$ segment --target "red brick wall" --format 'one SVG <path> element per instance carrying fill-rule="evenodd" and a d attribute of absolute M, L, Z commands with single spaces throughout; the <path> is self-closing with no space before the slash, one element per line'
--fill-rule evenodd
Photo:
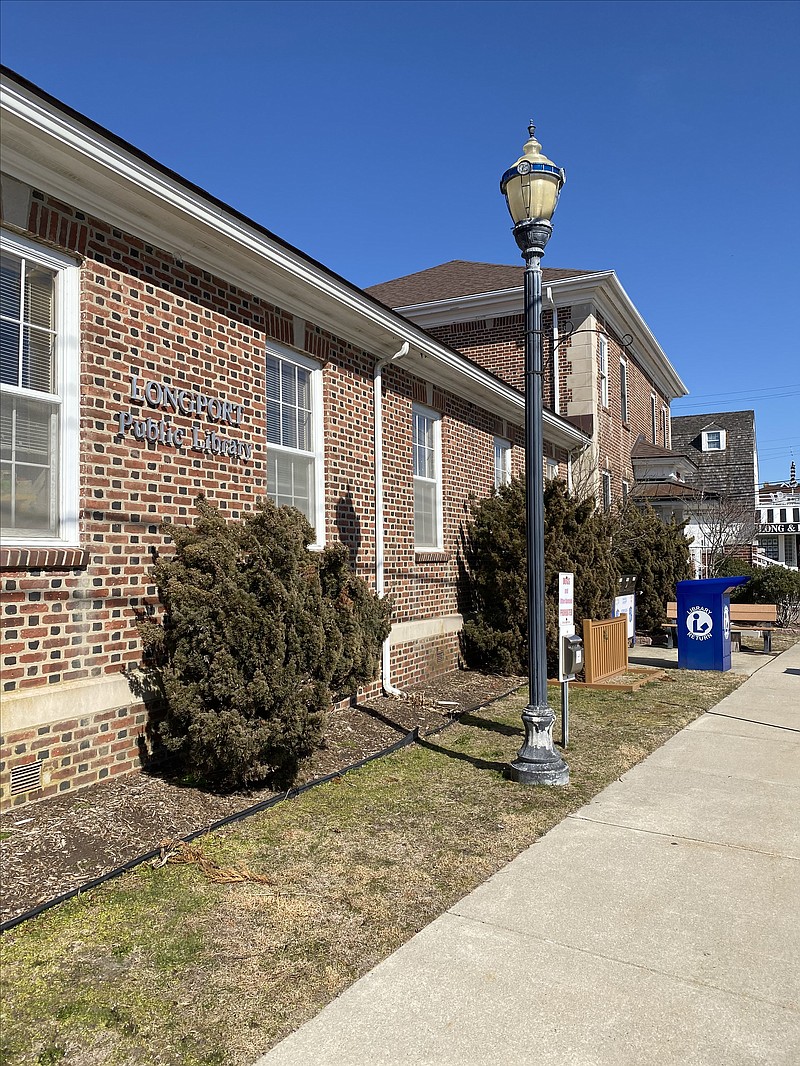
<path fill-rule="evenodd" d="M 154 552 L 171 550 L 158 527 L 163 520 L 192 521 L 195 497 L 201 492 L 233 519 L 252 507 L 266 492 L 264 344 L 269 340 L 295 345 L 323 364 L 327 540 L 347 543 L 357 572 L 374 584 L 373 356 L 310 322 L 302 329 L 287 310 L 245 292 L 163 250 L 35 192 L 28 235 L 81 256 L 81 307 L 80 552 L 40 551 L 25 563 L 12 548 L 1 558 L 4 595 L 3 690 L 7 695 L 50 691 L 123 673 L 141 663 L 137 618 L 158 608 L 149 570 Z M 395 621 L 410 621 L 457 613 L 457 556 L 470 493 L 486 494 L 493 483 L 493 436 L 500 433 L 515 442 L 514 468 L 521 469 L 521 429 L 507 426 L 462 399 L 433 390 L 395 364 L 384 371 L 386 563 L 386 590 L 395 599 Z M 145 723 L 144 710 L 132 703 L 78 720 L 21 728 L 0 740 L 0 798 L 7 798 L 10 769 L 34 760 L 42 761 L 46 785 L 33 798 L 87 784 L 134 766 Z M 411 405 L 420 399 L 442 413 L 444 544 L 442 553 L 418 555 L 414 551 Z M 189 430 L 192 423 L 252 446 L 250 460 L 160 446 L 119 432 L 119 419 L 131 412 Z M 241 424 L 220 426 L 195 416 L 159 411 L 131 401 L 131 375 L 142 382 L 165 382 L 242 405 Z M 417 645 L 405 644 L 392 649 L 393 684 L 404 684 L 458 665 L 458 638 L 453 634 Z"/>
<path fill-rule="evenodd" d="M 454 348 L 471 360 L 520 391 L 524 391 L 524 315 L 518 314 L 508 316 L 453 323 L 428 329 L 433 336 Z M 551 309 L 542 312 L 543 348 L 543 404 L 554 411 L 554 376 L 552 339 L 550 335 L 554 316 Z M 559 347 L 561 396 L 560 413 L 564 412 L 563 401 L 568 398 L 566 382 L 569 342 Z M 571 307 L 560 307 L 558 311 L 559 330 L 564 331 L 571 315 Z"/>
<path fill-rule="evenodd" d="M 609 407 L 604 409 L 601 405 L 599 368 L 599 355 L 595 346 L 597 364 L 596 437 L 600 469 L 611 472 L 612 496 L 618 500 L 622 497 L 622 479 L 633 485 L 633 471 L 630 457 L 632 448 L 641 433 L 649 443 L 653 443 L 651 419 L 651 394 L 656 394 L 656 444 L 663 446 L 661 431 L 661 408 L 669 405 L 644 372 L 633 354 L 624 348 L 618 335 L 598 314 L 598 328 L 602 329 L 608 338 Z M 622 422 L 620 361 L 622 357 L 627 361 L 628 421 Z"/>
<path fill-rule="evenodd" d="M 85 787 L 132 771 L 140 765 L 140 744 L 143 740 L 147 714 L 142 704 L 109 710 L 83 718 L 72 718 L 19 730 L 3 738 L 3 758 L 0 764 L 3 786 L 3 804 L 12 807 L 58 795 L 64 792 Z M 34 793 L 22 792 L 10 795 L 11 772 L 34 762 L 41 762 L 41 787 Z"/>
<path fill-rule="evenodd" d="M 591 345 L 596 364 L 594 370 L 596 385 L 594 432 L 599 470 L 611 472 L 613 497 L 621 499 L 623 479 L 633 485 L 633 474 L 630 456 L 632 447 L 641 432 L 652 442 L 650 396 L 655 391 L 657 408 L 657 442 L 662 446 L 661 409 L 669 404 L 647 377 L 633 355 L 626 353 L 621 340 L 600 314 L 596 313 L 597 327 L 608 335 L 609 408 L 601 407 L 598 343 L 595 336 Z M 453 323 L 428 330 L 435 336 L 520 391 L 524 389 L 524 316 L 520 314 L 503 317 Z M 571 341 L 559 344 L 559 414 L 568 417 L 574 415 L 570 376 L 579 370 Z M 545 406 L 555 410 L 553 347 L 551 336 L 553 317 L 551 309 L 542 314 L 544 379 L 543 398 Z M 621 415 L 620 382 L 620 357 L 625 354 L 628 364 L 628 421 L 623 423 Z M 572 314 L 572 306 L 558 307 L 559 331 L 563 337 Z"/>

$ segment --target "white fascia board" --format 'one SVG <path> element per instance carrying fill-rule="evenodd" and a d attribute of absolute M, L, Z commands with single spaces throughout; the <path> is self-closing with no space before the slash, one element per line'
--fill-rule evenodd
<path fill-rule="evenodd" d="M 603 271 L 543 282 L 543 287 L 552 289 L 555 304 L 562 306 L 582 300 L 596 303 L 618 335 L 632 334 L 633 339 L 632 354 L 668 400 L 687 395 L 688 391 L 645 321 L 613 271 Z M 396 311 L 427 329 L 462 321 L 495 317 L 505 317 L 523 312 L 523 286 L 508 289 L 398 307 Z"/>
<path fill-rule="evenodd" d="M 688 394 L 688 390 L 614 272 L 611 272 L 601 287 L 600 305 L 607 302 L 610 309 L 609 319 L 619 336 L 629 333 L 633 336 L 632 354 L 668 400 L 679 398 Z M 554 288 L 560 283 L 554 283 Z"/>
<path fill-rule="evenodd" d="M 0 77 L 0 104 L 3 114 L 3 171 L 144 240 L 294 314 L 314 322 L 382 359 L 390 356 L 408 339 L 413 353 L 403 364 L 423 379 L 463 397 L 498 416 L 518 424 L 524 421 L 524 400 L 518 392 L 425 333 L 422 329 L 268 234 L 99 132 L 56 108 L 16 82 Z M 585 447 L 590 441 L 577 430 L 575 437 L 558 422 L 545 428 L 551 443 L 569 440 L 571 449 Z"/>

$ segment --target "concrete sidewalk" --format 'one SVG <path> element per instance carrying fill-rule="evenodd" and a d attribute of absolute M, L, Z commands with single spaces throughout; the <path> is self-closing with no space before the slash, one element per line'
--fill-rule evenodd
<path fill-rule="evenodd" d="M 800 644 L 769 661 L 729 697 L 676 736 L 394 953 L 304 1026 L 259 1060 L 258 1066 L 484 1066 L 614 1066 L 799 1064 L 800 1060 Z"/>

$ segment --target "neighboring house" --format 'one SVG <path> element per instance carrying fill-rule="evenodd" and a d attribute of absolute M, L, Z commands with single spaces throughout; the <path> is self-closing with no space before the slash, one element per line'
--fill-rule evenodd
<path fill-rule="evenodd" d="M 339 540 L 349 547 L 355 571 L 394 600 L 394 625 L 383 656 L 383 684 L 387 692 L 458 664 L 458 552 L 471 494 L 482 495 L 523 468 L 524 400 L 516 389 L 261 227 L 11 72 L 2 73 L 2 440 L 3 716 L 0 799 L 17 804 L 90 784 L 136 767 L 146 711 L 128 681 L 142 656 L 136 619 L 158 607 L 149 571 L 155 552 L 169 549 L 158 525 L 165 519 L 191 523 L 199 493 L 235 519 L 265 495 L 304 511 L 315 531 L 317 547 Z M 550 411 L 545 413 L 544 436 L 550 461 L 566 479 L 571 459 L 592 443 L 580 427 Z"/>
<path fill-rule="evenodd" d="M 590 493 L 607 509 L 626 498 L 633 486 L 632 447 L 640 436 L 661 447 L 670 447 L 670 402 L 688 392 L 613 271 L 591 271 L 543 268 L 544 405 L 570 421 L 592 437 L 592 447 L 573 470 L 573 488 L 581 494 Z M 515 388 L 523 390 L 524 357 L 523 266 L 454 261 L 370 287 L 367 291 Z"/>
<path fill-rule="evenodd" d="M 753 548 L 756 531 L 755 515 L 757 501 L 758 467 L 754 411 L 740 411 L 708 414 L 672 416 L 672 451 L 689 460 L 690 466 L 684 468 L 684 477 L 689 491 L 683 498 L 683 518 L 687 520 L 686 534 L 692 539 L 691 551 L 697 577 L 706 577 L 713 573 L 716 563 L 722 558 L 737 558 L 749 563 L 753 561 Z M 659 499 L 658 503 L 663 509 L 665 500 Z"/>
<path fill-rule="evenodd" d="M 789 481 L 778 483 L 766 483 L 761 487 L 758 498 L 758 521 L 756 542 L 763 561 L 778 563 L 793 569 L 800 567 L 800 485 L 797 481 L 795 463 L 791 462 Z"/>
<path fill-rule="evenodd" d="M 666 525 L 673 520 L 679 523 L 689 520 L 703 495 L 692 485 L 699 468 L 687 455 L 648 442 L 644 437 L 640 436 L 632 448 L 632 461 L 635 482 L 632 491 L 633 502 L 649 504 Z"/>

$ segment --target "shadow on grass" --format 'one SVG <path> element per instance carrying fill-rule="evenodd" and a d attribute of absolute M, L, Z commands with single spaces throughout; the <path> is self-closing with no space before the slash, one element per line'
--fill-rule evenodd
<path fill-rule="evenodd" d="M 418 746 L 455 760 L 469 763 L 479 770 L 491 770 L 502 774 L 506 774 L 507 763 L 487 760 L 450 749 L 419 737 L 416 742 Z"/>
<path fill-rule="evenodd" d="M 523 728 L 521 722 L 519 726 L 511 726 L 467 712 L 459 717 L 460 724 L 498 733 L 507 736 L 517 736 L 523 734 Z"/>

